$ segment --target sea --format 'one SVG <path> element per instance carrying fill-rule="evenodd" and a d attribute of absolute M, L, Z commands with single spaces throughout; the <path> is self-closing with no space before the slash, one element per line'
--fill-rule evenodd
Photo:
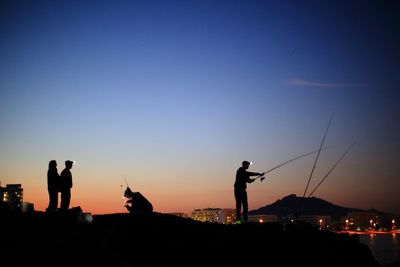
<path fill-rule="evenodd" d="M 370 248 L 371 252 L 375 258 L 380 264 L 385 265 L 390 264 L 396 262 L 400 262 L 400 234 L 390 233 L 385 234 L 360 234 L 359 236 L 360 242 L 366 244 Z"/>

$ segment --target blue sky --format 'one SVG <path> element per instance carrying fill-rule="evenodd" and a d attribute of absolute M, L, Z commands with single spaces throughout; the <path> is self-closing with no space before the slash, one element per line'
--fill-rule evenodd
<path fill-rule="evenodd" d="M 253 171 L 262 171 L 292 157 L 318 148 L 330 115 L 336 113 L 326 140 L 333 148 L 323 153 L 317 169 L 320 178 L 353 141 L 357 142 L 354 149 L 321 188 L 317 196 L 342 205 L 399 212 L 399 169 L 396 163 L 399 155 L 399 114 L 397 104 L 399 98 L 400 26 L 395 5 L 389 1 L 304 1 L 280 1 L 276 3 L 262 1 L 2 1 L 0 11 L 0 122 L 0 177 L 2 183 L 23 183 L 26 201 L 34 202 L 38 209 L 44 209 L 47 201 L 45 174 L 49 160 L 57 159 L 60 172 L 66 159 L 77 160 L 77 165 L 73 169 L 76 181 L 71 204 L 100 212 L 117 212 L 123 210 L 120 197 L 122 175 L 131 181 L 133 187 L 152 198 L 155 209 L 168 212 L 213 206 L 234 207 L 232 188 L 235 170 L 244 159 L 255 161 Z M 249 186 L 250 208 L 257 208 L 291 193 L 302 195 L 313 161 L 312 156 L 274 172 L 267 183 Z M 91 196 L 93 190 L 103 197 Z"/>

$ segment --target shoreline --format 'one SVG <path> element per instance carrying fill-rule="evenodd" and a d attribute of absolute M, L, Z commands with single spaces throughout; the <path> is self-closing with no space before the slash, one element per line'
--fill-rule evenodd
<path fill-rule="evenodd" d="M 385 231 L 374 230 L 364 231 L 358 231 L 344 230 L 332 231 L 335 233 L 340 234 L 347 233 L 351 235 L 353 234 L 364 235 L 372 235 L 377 234 L 381 235 L 385 234 L 389 235 L 400 235 L 400 229 L 395 229 L 397 230 Z"/>

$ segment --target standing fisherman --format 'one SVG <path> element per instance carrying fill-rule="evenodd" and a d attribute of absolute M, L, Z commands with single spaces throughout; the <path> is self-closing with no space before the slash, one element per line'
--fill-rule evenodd
<path fill-rule="evenodd" d="M 261 173 L 249 172 L 247 170 L 251 163 L 247 161 L 242 161 L 242 167 L 239 168 L 236 173 L 236 178 L 234 186 L 234 194 L 236 202 L 236 217 L 237 223 L 242 223 L 241 216 L 241 208 L 243 205 L 243 222 L 247 222 L 248 218 L 248 204 L 246 188 L 247 188 L 247 183 L 251 183 L 255 181 L 255 179 L 251 179 L 250 176 L 261 176 L 265 173 Z"/>
<path fill-rule="evenodd" d="M 61 199 L 61 205 L 60 210 L 65 211 L 69 209 L 70 202 L 71 196 L 71 189 L 73 185 L 72 176 L 71 171 L 70 171 L 74 163 L 73 161 L 69 160 L 65 161 L 65 168 L 61 173 L 61 181 L 60 185 Z"/>

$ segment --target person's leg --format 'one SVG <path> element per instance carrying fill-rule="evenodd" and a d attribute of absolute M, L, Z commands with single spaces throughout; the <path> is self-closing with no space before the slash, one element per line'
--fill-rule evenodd
<path fill-rule="evenodd" d="M 60 210 L 65 210 L 65 205 L 66 207 L 65 202 L 66 202 L 65 195 L 66 194 L 63 190 L 61 193 L 61 197 Z"/>
<path fill-rule="evenodd" d="M 70 204 L 70 200 L 71 196 L 70 190 L 66 190 L 61 193 L 61 204 L 60 209 L 63 210 L 68 210 Z"/>
<path fill-rule="evenodd" d="M 240 192 L 237 190 L 234 191 L 234 192 L 236 204 L 236 221 L 240 221 L 241 219 L 241 201 Z"/>
<path fill-rule="evenodd" d="M 49 189 L 48 193 L 49 197 L 49 202 L 47 210 L 49 211 L 51 208 L 53 204 L 52 202 L 53 201 L 52 194 L 52 193 Z"/>
<path fill-rule="evenodd" d="M 48 210 L 53 210 L 57 209 L 58 203 L 58 191 L 56 190 L 50 190 L 49 193 L 49 203 Z"/>
<path fill-rule="evenodd" d="M 67 211 L 69 208 L 71 196 L 71 191 L 69 190 L 66 191 L 65 200 L 65 207 Z"/>
<path fill-rule="evenodd" d="M 58 190 L 55 190 L 54 193 L 54 209 L 57 209 L 58 207 L 58 202 L 59 194 Z"/>
<path fill-rule="evenodd" d="M 242 201 L 243 205 L 243 218 L 246 223 L 248 219 L 248 209 L 247 192 L 245 191 L 243 191 Z"/>

